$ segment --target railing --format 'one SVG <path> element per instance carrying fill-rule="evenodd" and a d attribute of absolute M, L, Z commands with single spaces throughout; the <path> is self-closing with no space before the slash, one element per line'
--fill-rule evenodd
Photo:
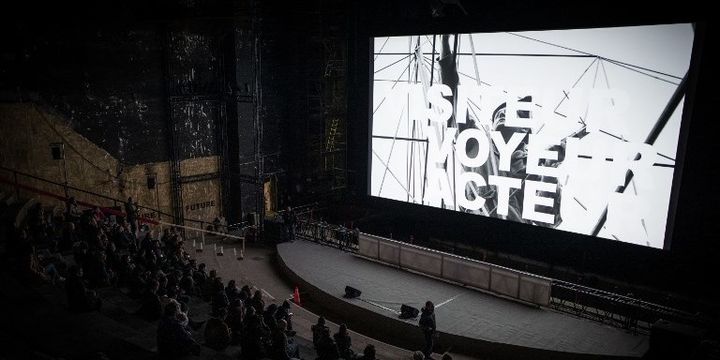
<path fill-rule="evenodd" d="M 652 324 L 661 319 L 671 321 L 699 326 L 704 326 L 706 321 L 688 312 L 661 305 L 640 300 L 632 297 L 609 292 L 559 280 L 553 280 L 551 307 L 558 310 L 632 331 L 649 334 Z"/>
<path fill-rule="evenodd" d="M 223 239 L 234 239 L 242 241 L 241 248 L 241 252 L 239 256 L 243 258 L 245 251 L 245 236 L 238 236 L 230 234 L 223 232 L 213 231 L 205 229 L 201 229 L 180 225 L 159 221 L 160 227 L 165 226 L 177 228 L 183 230 L 192 231 L 196 232 L 195 237 L 192 243 L 192 247 L 200 251 L 204 250 L 205 245 L 206 241 L 206 234 L 215 235 L 220 237 Z M 223 242 L 221 241 L 220 253 L 223 253 L 222 246 Z M 247 226 L 242 229 L 253 227 L 255 226 Z M 196 240 L 199 238 L 199 241 Z M 212 243 L 215 245 L 216 243 Z"/>
<path fill-rule="evenodd" d="M 631 297 L 568 282 L 541 276 L 453 254 L 364 233 L 357 235 L 350 230 L 341 226 L 302 219 L 295 229 L 295 234 L 300 238 L 339 248 L 381 262 L 422 273 L 456 283 L 459 283 L 553 309 L 638 333 L 648 334 L 652 324 L 661 319 L 698 326 L 707 326 L 707 321 L 685 311 L 644 301 Z"/>
<path fill-rule="evenodd" d="M 346 249 L 354 251 L 358 251 L 358 238 L 356 233 L 352 230 L 345 227 L 324 222 L 316 221 L 312 221 L 308 219 L 302 219 L 298 221 L 294 230 L 296 236 L 312 241 L 336 247 L 342 250 Z"/>
<path fill-rule="evenodd" d="M 19 199 L 22 191 L 55 199 L 65 202 L 72 196 L 83 199 L 76 199 L 79 206 L 91 208 L 98 207 L 106 213 L 118 216 L 126 216 L 126 214 L 116 208 L 125 203 L 123 200 L 113 198 L 109 196 L 82 189 L 66 184 L 60 183 L 15 170 L 0 166 L 0 182 L 10 186 Z M 242 223 L 225 226 L 226 232 L 218 232 L 207 230 L 209 226 L 215 228 L 216 224 L 201 220 L 184 218 L 184 222 L 199 224 L 199 228 L 195 227 L 178 225 L 163 221 L 163 218 L 173 221 L 174 217 L 170 214 L 147 206 L 139 205 L 137 207 L 144 210 L 146 214 L 154 214 L 155 218 L 144 216 L 139 217 L 139 222 L 154 225 L 172 226 L 185 230 L 195 231 L 197 235 L 204 238 L 205 233 L 221 235 L 225 238 L 243 239 L 243 251 L 245 246 L 245 237 L 231 234 L 231 230 L 235 229 L 241 232 L 251 227 Z M 31 185 L 41 183 L 46 190 Z"/>

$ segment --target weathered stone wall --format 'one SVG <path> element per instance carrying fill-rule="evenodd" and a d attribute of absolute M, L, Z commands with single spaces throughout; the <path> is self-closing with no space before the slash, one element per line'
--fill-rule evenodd
<path fill-rule="evenodd" d="M 125 200 L 131 196 L 141 205 L 168 214 L 172 213 L 170 170 L 170 162 L 158 162 L 136 165 L 124 165 L 107 152 L 74 131 L 63 117 L 39 105 L 31 103 L 0 104 L 0 127 L 3 139 L 0 143 L 0 166 L 30 175 L 18 175 L 18 184 L 61 196 L 65 195 L 64 185 L 95 193 L 111 199 Z M 183 184 L 184 213 L 187 218 L 211 222 L 221 211 L 221 187 L 219 178 L 206 179 Z M 220 160 L 217 155 L 182 160 L 180 164 L 182 177 L 218 174 Z M 67 194 L 81 201 L 102 206 L 114 206 L 123 204 L 103 197 L 69 189 Z M 60 200 L 23 189 L 20 194 L 24 198 L 36 197 L 45 203 L 63 206 Z M 64 159 L 58 161 L 52 158 L 51 144 L 64 144 Z M 171 219 L 146 209 L 140 209 L 141 215 L 156 219 Z M 4 180 L 15 181 L 12 171 L 1 169 L 0 175 Z M 148 189 L 147 175 L 155 175 L 155 189 Z M 12 185 L 0 184 L 5 190 L 12 190 Z M 200 225 L 191 222 L 187 225 Z"/>

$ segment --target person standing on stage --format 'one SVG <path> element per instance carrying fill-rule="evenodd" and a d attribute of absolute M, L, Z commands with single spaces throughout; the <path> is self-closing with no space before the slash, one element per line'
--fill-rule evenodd
<path fill-rule="evenodd" d="M 423 350 L 423 355 L 424 353 L 426 359 L 431 359 L 431 356 L 434 344 L 434 339 L 436 331 L 436 321 L 434 311 L 434 305 L 431 301 L 427 301 L 425 305 L 421 311 L 421 315 L 419 321 L 419 326 L 422 330 L 424 335 L 425 341 L 425 346 Z"/>
<path fill-rule="evenodd" d="M 289 205 L 282 215 L 285 234 L 285 239 L 288 241 L 294 241 L 294 237 L 296 217 L 294 211 Z"/>

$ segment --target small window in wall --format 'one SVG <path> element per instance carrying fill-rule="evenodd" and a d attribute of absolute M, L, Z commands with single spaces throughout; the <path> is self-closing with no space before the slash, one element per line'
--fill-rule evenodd
<path fill-rule="evenodd" d="M 64 159 L 64 143 L 51 143 L 50 145 L 51 151 L 51 155 L 53 160 L 59 160 Z"/>

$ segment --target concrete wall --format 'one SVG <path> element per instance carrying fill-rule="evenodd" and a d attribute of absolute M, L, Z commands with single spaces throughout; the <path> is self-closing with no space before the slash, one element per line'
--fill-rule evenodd
<path fill-rule="evenodd" d="M 551 291 L 551 280 L 546 278 L 489 263 L 417 246 L 365 233 L 361 233 L 358 240 L 358 255 L 402 268 L 411 270 L 434 277 L 488 291 L 527 303 L 542 306 L 549 306 Z"/>

